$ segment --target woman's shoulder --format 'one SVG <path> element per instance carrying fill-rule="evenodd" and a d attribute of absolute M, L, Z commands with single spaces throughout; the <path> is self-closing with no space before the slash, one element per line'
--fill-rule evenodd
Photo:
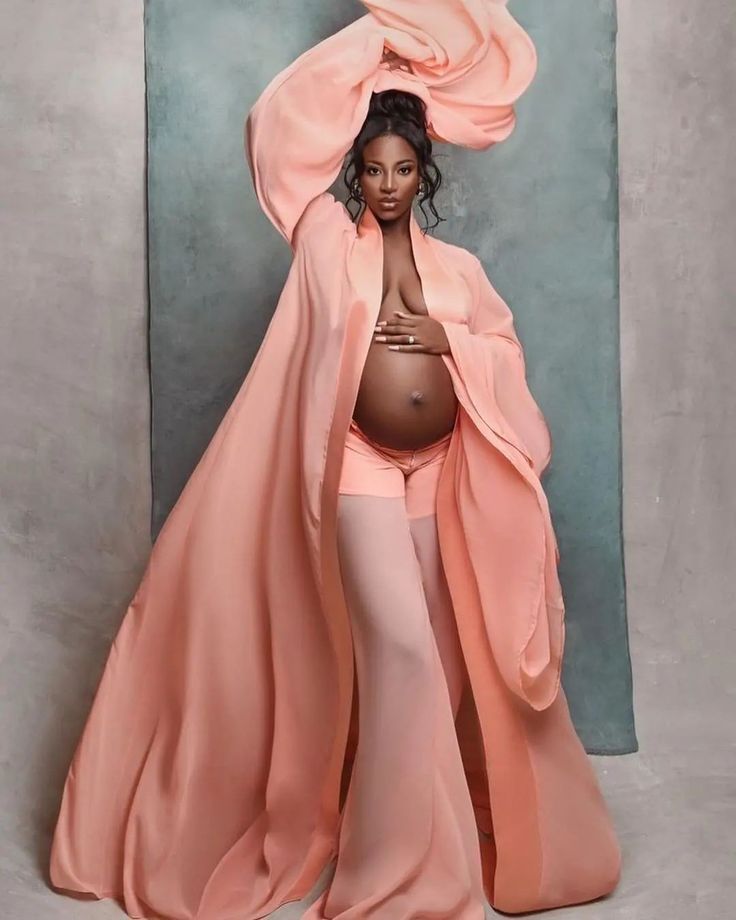
<path fill-rule="evenodd" d="M 323 233 L 329 232 L 330 227 L 340 232 L 348 228 L 355 228 L 349 212 L 343 202 L 336 199 L 331 192 L 323 192 L 312 199 L 304 210 L 294 230 L 294 245 L 307 242 L 318 237 L 324 242 Z"/>
<path fill-rule="evenodd" d="M 435 247 L 437 252 L 443 257 L 445 261 L 451 264 L 458 270 L 469 275 L 471 275 L 481 269 L 482 271 L 482 264 L 478 256 L 469 249 L 459 244 L 440 239 L 436 237 L 427 235 L 427 239 L 431 240 L 431 244 Z"/>

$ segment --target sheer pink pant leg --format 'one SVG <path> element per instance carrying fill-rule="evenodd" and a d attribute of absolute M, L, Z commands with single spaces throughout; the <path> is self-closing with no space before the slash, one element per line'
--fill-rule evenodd
<path fill-rule="evenodd" d="M 451 702 L 453 715 L 457 715 L 460 700 L 467 681 L 467 674 L 458 634 L 454 611 L 441 560 L 437 529 L 436 514 L 409 518 L 410 529 L 421 570 L 424 590 L 434 634 L 438 647 Z"/>
<path fill-rule="evenodd" d="M 326 889 L 304 915 L 305 920 L 421 920 L 482 920 L 484 909 L 478 833 L 455 732 L 454 717 L 464 683 L 464 667 L 449 593 L 442 573 L 434 514 L 409 519 L 405 498 L 341 493 L 338 508 L 338 537 L 341 569 L 353 634 L 359 702 L 359 740 L 344 809 L 334 876 Z"/>

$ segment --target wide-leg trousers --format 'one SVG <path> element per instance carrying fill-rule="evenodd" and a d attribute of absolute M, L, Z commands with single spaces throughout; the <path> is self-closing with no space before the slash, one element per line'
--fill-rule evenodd
<path fill-rule="evenodd" d="M 302 917 L 306 920 L 478 920 L 485 916 L 478 831 L 460 753 L 454 721 L 467 678 L 454 612 L 440 557 L 435 510 L 437 485 L 452 433 L 419 450 L 396 450 L 375 443 L 352 421 L 346 440 L 338 501 L 338 536 L 340 564 L 353 637 L 359 705 L 357 748 L 342 813 L 335 870 L 327 887 Z"/>

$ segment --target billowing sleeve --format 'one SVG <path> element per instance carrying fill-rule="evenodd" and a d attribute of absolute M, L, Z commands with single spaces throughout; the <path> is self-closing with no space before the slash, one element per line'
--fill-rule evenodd
<path fill-rule="evenodd" d="M 547 424 L 527 385 L 524 356 L 509 308 L 491 284 L 480 262 L 472 255 L 468 267 L 475 290 L 475 304 L 467 322 L 443 321 L 451 352 L 442 356 L 449 369 L 458 398 L 465 409 L 460 425 L 463 461 L 457 464 L 453 488 L 472 573 L 473 592 L 480 602 L 490 647 L 504 682 L 515 695 L 536 710 L 546 709 L 554 700 L 559 689 L 565 636 L 564 605 L 557 569 L 559 554 L 547 500 L 539 477 L 551 458 L 551 441 Z"/>
<path fill-rule="evenodd" d="M 452 362 L 470 400 L 485 423 L 524 456 L 538 478 L 551 461 L 552 444 L 548 425 L 528 386 L 523 348 L 516 334 L 512 312 L 491 283 L 480 260 L 473 256 L 472 282 L 474 291 L 474 308 L 468 324 L 447 321 L 442 323 L 452 350 L 445 360 Z"/>
<path fill-rule="evenodd" d="M 532 40 L 506 9 L 505 0 L 362 0 L 368 13 L 308 50 L 273 78 L 250 109 L 245 126 L 245 148 L 256 194 L 266 215 L 290 245 L 301 217 L 308 219 L 309 204 L 332 186 L 367 115 L 372 93 L 398 88 L 419 96 L 427 106 L 428 133 L 435 139 L 481 150 L 505 139 L 514 128 L 514 103 L 531 81 L 538 65 Z M 412 70 L 392 69 L 382 59 L 386 47 L 408 60 Z"/>
<path fill-rule="evenodd" d="M 515 126 L 515 103 L 533 81 L 538 65 L 536 50 L 531 37 L 513 17 L 507 8 L 507 0 L 362 0 L 383 28 L 386 46 L 411 62 L 413 75 L 429 90 L 429 133 L 435 139 L 478 149 L 484 149 L 507 138 Z"/>
<path fill-rule="evenodd" d="M 266 215 L 286 240 L 291 243 L 295 228 L 310 202 L 330 187 L 339 174 L 345 157 L 366 116 L 370 97 L 370 86 L 383 53 L 383 39 L 367 17 L 363 17 L 305 52 L 272 79 L 250 110 L 245 125 L 245 147 L 256 195 Z"/>

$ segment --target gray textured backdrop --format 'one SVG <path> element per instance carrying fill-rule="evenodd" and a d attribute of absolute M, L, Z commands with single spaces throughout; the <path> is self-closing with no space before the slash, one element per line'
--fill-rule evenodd
<path fill-rule="evenodd" d="M 69 762 L 123 608 L 140 578 L 149 552 L 150 466 L 146 272 L 145 178 L 145 110 L 141 3 L 104 0 L 1 0 L 0 5 L 0 116 L 0 319 L 0 828 L 0 916 L 5 920 L 55 917 L 79 920 L 85 905 L 50 895 L 44 885 L 50 831 Z"/>
<path fill-rule="evenodd" d="M 614 56 L 615 18 L 613 0 L 584 5 L 574 0 L 553 0 L 544 4 L 518 1 L 511 9 L 533 36 L 541 57 L 538 76 L 519 108 L 519 126 L 508 142 L 482 153 L 442 145 L 440 163 L 447 181 L 437 205 L 448 218 L 439 235 L 470 248 L 482 258 L 494 282 L 513 308 L 527 353 L 531 387 L 550 423 L 556 453 L 546 480 L 561 549 L 561 574 L 568 610 L 567 652 L 563 677 L 576 726 L 589 752 L 618 753 L 636 750 L 622 561 L 617 231 L 618 225 Z M 246 4 L 221 0 L 203 5 L 193 0 L 152 0 L 147 4 L 146 33 L 149 128 L 149 242 L 153 415 L 154 535 L 160 527 L 248 369 L 278 297 L 288 266 L 289 251 L 258 209 L 250 184 L 242 146 L 242 126 L 247 110 L 267 81 L 296 55 L 365 11 L 358 3 L 290 0 Z"/>

